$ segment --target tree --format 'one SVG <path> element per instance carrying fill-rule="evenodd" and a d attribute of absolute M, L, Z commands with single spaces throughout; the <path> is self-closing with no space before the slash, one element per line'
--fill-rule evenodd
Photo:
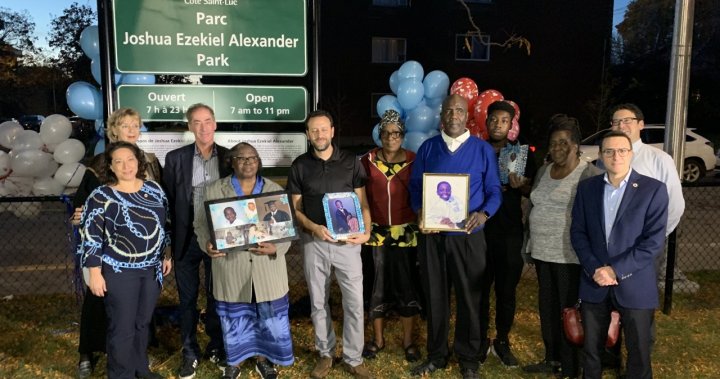
<path fill-rule="evenodd" d="M 35 28 L 35 24 L 27 11 L 17 12 L 12 11 L 6 8 L 0 7 L 0 46 L 10 46 L 20 51 L 27 52 L 35 52 L 36 48 L 34 44 L 36 39 L 33 35 Z"/>
<path fill-rule="evenodd" d="M 86 57 L 80 46 L 79 42 L 81 33 L 86 27 L 96 23 L 97 17 L 95 12 L 87 5 L 80 5 L 76 2 L 65 9 L 60 17 L 56 17 L 51 23 L 51 30 L 48 37 L 48 42 L 49 46 L 58 49 L 59 53 L 58 57 L 53 59 L 53 63 L 62 70 L 65 74 L 78 79 L 91 80 L 90 65 L 90 59 Z"/>
<path fill-rule="evenodd" d="M 675 11 L 675 0 L 635 0 L 629 3 L 624 21 L 617 26 L 620 39 L 617 63 L 613 71 L 619 82 L 616 95 L 620 101 L 638 102 L 651 122 L 662 122 L 665 118 Z M 718 0 L 696 0 L 693 24 L 690 90 L 691 95 L 688 111 L 688 125 L 696 127 L 711 126 L 720 116 L 720 95 L 717 90 L 720 86 L 720 74 L 717 69 L 720 59 L 720 5 Z"/>

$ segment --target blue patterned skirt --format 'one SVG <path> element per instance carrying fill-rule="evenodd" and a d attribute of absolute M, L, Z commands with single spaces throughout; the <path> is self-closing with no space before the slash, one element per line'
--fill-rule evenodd
<path fill-rule="evenodd" d="M 266 302 L 254 303 L 240 303 L 217 301 L 217 310 L 221 323 L 228 364 L 237 365 L 249 358 L 259 355 L 265 357 L 272 362 L 279 365 L 286 366 L 293 364 L 294 359 L 288 312 L 289 308 L 289 298 L 287 294 L 278 299 Z"/>

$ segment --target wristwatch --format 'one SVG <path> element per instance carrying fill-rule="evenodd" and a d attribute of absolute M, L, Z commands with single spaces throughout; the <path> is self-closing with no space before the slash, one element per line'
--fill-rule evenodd
<path fill-rule="evenodd" d="M 486 219 L 486 221 L 490 219 L 490 215 L 487 211 L 484 210 L 480 211 L 480 212 L 485 215 Z"/>

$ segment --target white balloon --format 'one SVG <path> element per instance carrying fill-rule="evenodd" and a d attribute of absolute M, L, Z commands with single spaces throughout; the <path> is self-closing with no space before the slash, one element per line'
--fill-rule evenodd
<path fill-rule="evenodd" d="M 64 187 L 50 177 L 43 178 L 37 179 L 33 185 L 33 194 L 37 196 L 41 196 L 58 195 L 62 193 L 64 189 Z"/>
<path fill-rule="evenodd" d="M 65 116 L 57 114 L 53 114 L 44 119 L 40 128 L 40 137 L 45 144 L 57 144 L 68 139 L 72 132 L 72 126 L 70 120 Z"/>
<path fill-rule="evenodd" d="M 11 165 L 13 171 L 13 175 L 25 177 L 32 177 L 36 176 L 42 172 L 50 162 L 52 160 L 51 155 L 39 150 L 26 150 L 18 152 L 16 156 L 12 158 Z"/>
<path fill-rule="evenodd" d="M 52 153 L 54 152 L 56 148 L 59 144 L 51 143 L 49 144 L 47 143 L 46 142 L 44 151 L 45 150 L 50 153 Z"/>
<path fill-rule="evenodd" d="M 8 154 L 1 150 L 0 151 L 0 178 L 3 178 L 10 173 L 11 167 L 11 158 Z"/>
<path fill-rule="evenodd" d="M 55 149 L 53 156 L 56 161 L 62 164 L 79 162 L 83 157 L 85 153 L 85 148 L 83 143 L 78 140 L 74 139 L 67 139 L 59 144 Z"/>
<path fill-rule="evenodd" d="M 0 145 L 8 149 L 12 148 L 13 141 L 18 133 L 24 130 L 22 126 L 18 122 L 14 121 L 7 121 L 0 124 Z"/>
<path fill-rule="evenodd" d="M 78 187 L 87 168 L 83 164 L 77 163 L 70 163 L 68 164 L 64 164 L 59 167 L 54 176 L 54 180 L 60 184 L 65 187 Z"/>
<path fill-rule="evenodd" d="M 43 146 L 43 142 L 38 133 L 32 130 L 23 130 L 16 135 L 12 143 L 12 149 L 19 153 L 19 152 L 27 150 L 40 150 Z"/>
<path fill-rule="evenodd" d="M 60 164 L 53 160 L 49 160 L 51 161 L 45 166 L 46 167 L 34 176 L 37 178 L 48 178 L 46 177 L 52 178 L 52 177 L 57 170 L 59 168 Z"/>

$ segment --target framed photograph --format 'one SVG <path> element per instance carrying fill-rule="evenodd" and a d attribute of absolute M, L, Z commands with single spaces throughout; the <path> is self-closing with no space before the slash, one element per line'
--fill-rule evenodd
<path fill-rule="evenodd" d="M 502 148 L 499 155 L 498 162 L 501 183 L 505 185 L 509 183 L 509 174 L 513 172 L 520 176 L 524 176 L 528 155 L 529 145 L 511 144 L 507 143 L 505 147 Z"/>
<path fill-rule="evenodd" d="M 258 242 L 280 242 L 299 238 L 293 208 L 287 193 L 283 191 L 277 191 L 253 195 L 206 201 L 205 203 L 208 225 L 213 237 L 212 241 L 216 249 L 222 251 L 238 248 L 245 249 L 256 246 Z"/>
<path fill-rule="evenodd" d="M 423 173 L 422 219 L 423 223 L 422 228 L 426 230 L 445 231 L 460 231 L 464 230 L 464 222 L 468 215 L 469 185 L 469 174 L 445 174 Z"/>
<path fill-rule="evenodd" d="M 365 227 L 360 204 L 357 195 L 353 192 L 344 192 L 340 193 L 329 193 L 324 195 L 323 200 L 323 204 L 327 227 L 334 239 L 343 240 L 352 235 L 364 233 Z"/>

